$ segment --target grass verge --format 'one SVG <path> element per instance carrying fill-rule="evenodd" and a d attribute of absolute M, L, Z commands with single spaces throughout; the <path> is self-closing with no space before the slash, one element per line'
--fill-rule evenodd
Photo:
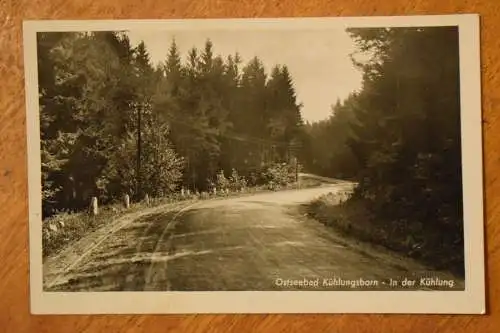
<path fill-rule="evenodd" d="M 69 244 L 80 239 L 87 234 L 112 221 L 124 215 L 136 212 L 147 207 L 145 204 L 141 203 L 130 204 L 130 209 L 124 209 L 120 204 L 115 204 L 104 206 L 99 208 L 99 215 L 93 216 L 86 212 L 70 213 L 63 212 L 53 216 L 43 221 L 42 228 L 42 254 L 44 258 L 56 253 Z"/>
<path fill-rule="evenodd" d="M 431 226 L 423 227 L 421 223 L 405 221 L 386 221 L 379 219 L 367 209 L 367 205 L 360 199 L 352 198 L 344 202 L 340 202 L 337 195 L 329 194 L 315 200 L 306 206 L 307 215 L 325 225 L 333 228 L 341 234 L 358 239 L 362 241 L 382 246 L 386 248 L 417 260 L 435 269 L 449 271 L 457 276 L 464 277 L 464 250 L 462 242 L 450 239 L 447 234 Z"/>

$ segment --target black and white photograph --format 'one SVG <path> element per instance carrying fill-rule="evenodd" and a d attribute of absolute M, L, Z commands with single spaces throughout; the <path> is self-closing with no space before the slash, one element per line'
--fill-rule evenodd
<path fill-rule="evenodd" d="M 484 311 L 482 165 L 478 22 L 475 15 L 413 16 L 409 17 L 104 21 L 31 21 L 24 24 L 30 193 L 30 246 L 32 310 L 41 313 L 295 312 L 415 312 L 480 313 Z"/>

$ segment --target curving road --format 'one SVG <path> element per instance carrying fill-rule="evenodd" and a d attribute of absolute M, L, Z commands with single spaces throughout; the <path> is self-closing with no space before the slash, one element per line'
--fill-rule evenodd
<path fill-rule="evenodd" d="M 49 258 L 44 262 L 44 289 L 50 291 L 208 291 L 227 290 L 328 290 L 389 289 L 390 279 L 398 282 L 398 287 L 408 289 L 437 289 L 420 284 L 421 273 L 425 272 L 430 279 L 455 280 L 454 288 L 463 288 L 463 283 L 444 272 L 427 272 L 426 268 L 408 259 L 378 248 L 341 237 L 332 230 L 306 217 L 300 206 L 323 194 L 331 192 L 338 193 L 339 198 L 352 188 L 351 184 L 343 182 L 335 184 L 324 184 L 318 188 L 267 193 L 242 197 L 190 202 L 152 209 L 120 219 L 89 235 L 55 257 Z M 420 274 L 413 286 L 401 285 L 405 277 L 412 279 L 412 272 Z"/>

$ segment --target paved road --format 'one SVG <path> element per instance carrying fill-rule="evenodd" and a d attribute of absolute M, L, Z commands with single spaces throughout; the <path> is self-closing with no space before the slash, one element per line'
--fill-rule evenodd
<path fill-rule="evenodd" d="M 301 204 L 306 203 L 320 195 L 331 192 L 338 193 L 339 199 L 352 186 L 348 183 L 326 184 L 318 188 L 277 192 L 242 197 L 184 203 L 182 207 L 156 209 L 147 214 L 125 218 L 89 236 L 54 258 L 49 258 L 44 265 L 44 284 L 46 290 L 61 291 L 166 291 L 261 290 L 333 290 L 343 289 L 356 290 L 346 283 L 355 283 L 358 288 L 387 289 L 391 279 L 401 281 L 400 277 L 411 277 L 411 272 L 423 272 L 425 268 L 410 260 L 380 249 L 341 237 L 332 230 L 306 217 L 301 209 Z M 432 272 L 427 276 L 444 280 L 453 279 L 447 273 Z M 416 279 L 415 288 L 421 289 L 420 280 Z M 462 287 L 461 282 L 457 281 L 456 287 Z M 367 283 L 372 286 L 360 286 Z"/>

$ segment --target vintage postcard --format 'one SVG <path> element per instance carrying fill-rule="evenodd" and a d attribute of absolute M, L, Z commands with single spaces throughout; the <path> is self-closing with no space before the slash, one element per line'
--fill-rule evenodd
<path fill-rule="evenodd" d="M 28 148 L 31 311 L 36 314 L 115 313 L 485 313 L 482 160 L 479 43 L 479 16 L 468 15 L 380 17 L 73 21 L 25 21 L 24 30 Z"/>

